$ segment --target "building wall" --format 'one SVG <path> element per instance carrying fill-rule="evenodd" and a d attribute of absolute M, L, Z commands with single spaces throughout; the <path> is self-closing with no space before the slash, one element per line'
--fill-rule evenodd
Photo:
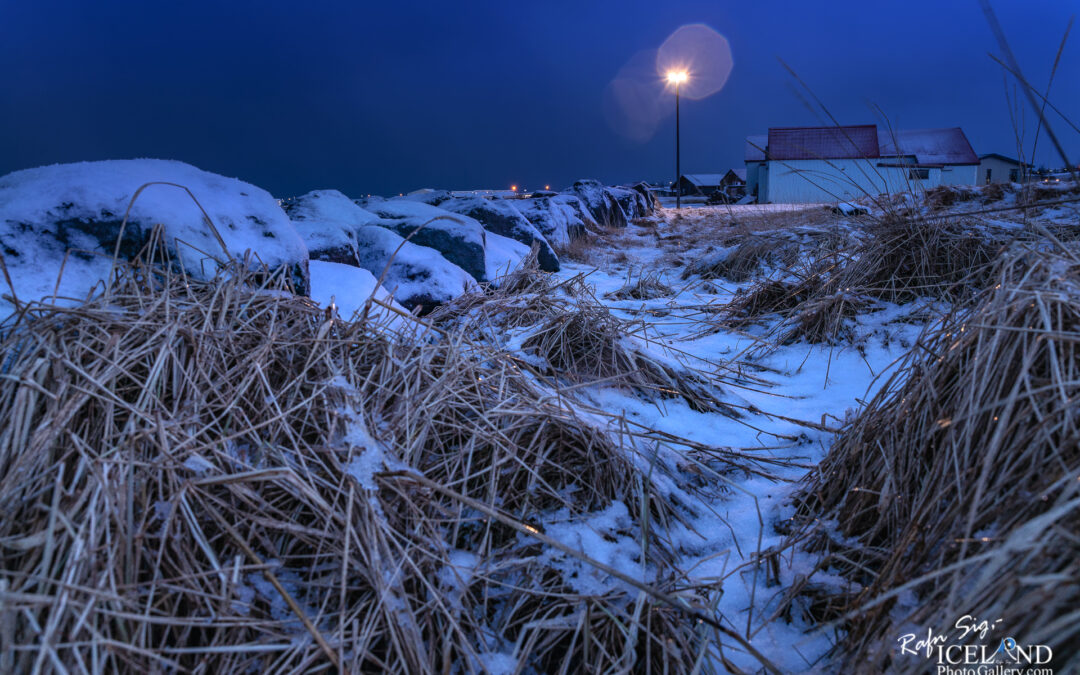
<path fill-rule="evenodd" d="M 978 184 L 978 175 L 979 165 L 963 165 L 959 166 L 945 166 L 941 171 L 941 179 L 940 184 L 945 185 L 974 185 Z"/>
<path fill-rule="evenodd" d="M 761 162 L 746 162 L 745 164 L 747 173 L 746 182 L 746 194 L 754 194 L 758 187 L 758 173 Z"/>
<path fill-rule="evenodd" d="M 997 158 L 989 157 L 982 160 L 978 168 L 977 177 L 978 184 L 982 185 L 988 182 L 995 183 L 1018 182 L 1022 179 L 1019 174 L 1020 166 Z M 987 181 L 986 175 L 987 170 L 991 171 L 990 181 Z M 1016 171 L 1017 175 L 1015 179 L 1010 177 L 1011 171 Z"/>
<path fill-rule="evenodd" d="M 912 169 L 908 167 L 886 167 L 877 165 L 888 160 L 843 159 L 839 160 L 801 160 L 764 162 L 758 172 L 758 203 L 823 203 L 847 200 L 865 196 L 932 188 L 944 184 L 975 184 L 977 165 L 920 169 L 925 178 L 912 178 Z"/>

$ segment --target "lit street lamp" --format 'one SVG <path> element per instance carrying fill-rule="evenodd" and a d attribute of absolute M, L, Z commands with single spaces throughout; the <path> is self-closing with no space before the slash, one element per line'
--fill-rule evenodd
<path fill-rule="evenodd" d="M 666 74 L 668 82 L 675 85 L 676 112 L 676 187 L 677 209 L 681 209 L 681 184 L 678 182 L 681 176 L 680 161 L 680 132 L 679 109 L 679 89 L 681 84 L 687 81 L 688 75 L 686 71 L 670 71 Z"/>

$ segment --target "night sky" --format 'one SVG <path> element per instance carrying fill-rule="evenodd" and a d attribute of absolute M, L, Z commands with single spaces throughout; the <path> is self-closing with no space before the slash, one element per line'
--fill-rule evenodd
<path fill-rule="evenodd" d="M 705 23 L 728 38 L 735 65 L 724 89 L 706 99 L 682 102 L 683 173 L 718 172 L 742 165 L 743 139 L 770 126 L 818 125 L 820 116 L 807 108 L 777 57 L 789 64 L 842 123 L 881 123 L 878 107 L 896 128 L 963 126 L 977 153 L 1018 154 L 1001 68 L 988 57 L 997 46 L 976 0 L 921 2 L 586 1 L 566 2 L 358 2 L 42 0 L 0 0 L 0 173 L 57 162 L 136 157 L 172 158 L 256 184 L 283 198 L 318 188 L 337 188 L 352 196 L 404 192 L 423 187 L 449 188 L 564 187 L 578 177 L 595 177 L 609 183 L 673 177 L 674 116 L 665 117 L 649 140 L 630 140 L 615 129 L 605 112 L 605 88 L 637 53 L 656 48 L 682 24 Z M 1042 90 L 1070 15 L 1080 12 L 1080 0 L 994 3 L 1024 73 Z M 1049 98 L 1080 125 L 1080 27 L 1068 42 Z M 1050 119 L 1074 162 L 1080 160 L 1080 136 L 1055 115 Z M 1029 154 L 1036 119 L 1024 101 L 1019 112 Z M 1044 135 L 1034 161 L 1051 166 L 1061 165 Z"/>

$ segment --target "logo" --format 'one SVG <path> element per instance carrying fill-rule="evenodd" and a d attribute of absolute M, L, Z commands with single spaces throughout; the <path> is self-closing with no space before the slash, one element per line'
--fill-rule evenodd
<path fill-rule="evenodd" d="M 974 615 L 964 615 L 946 632 L 937 632 L 932 628 L 927 628 L 925 634 L 907 633 L 898 638 L 900 658 L 917 657 L 924 658 L 936 666 L 935 675 L 1053 675 L 1052 660 L 1054 651 L 1047 645 L 1021 643 L 1011 636 L 994 635 L 1003 618 L 992 621 L 978 620 Z"/>

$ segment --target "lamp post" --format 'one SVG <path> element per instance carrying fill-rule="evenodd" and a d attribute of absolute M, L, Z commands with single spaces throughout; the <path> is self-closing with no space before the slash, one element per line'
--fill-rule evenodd
<path fill-rule="evenodd" d="M 681 177 L 680 158 L 680 128 L 679 105 L 679 93 L 680 85 L 688 80 L 688 75 L 686 71 L 669 71 L 667 74 L 667 79 L 669 83 L 674 84 L 675 88 L 676 116 L 676 184 L 677 209 L 681 209 L 681 185 L 679 181 Z"/>

